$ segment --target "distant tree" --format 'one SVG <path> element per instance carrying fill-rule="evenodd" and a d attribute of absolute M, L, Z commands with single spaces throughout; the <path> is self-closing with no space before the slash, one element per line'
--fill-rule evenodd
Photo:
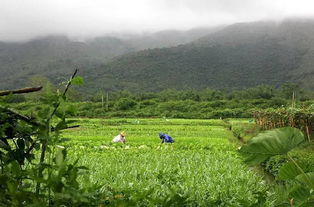
<path fill-rule="evenodd" d="M 114 100 L 118 100 L 122 98 L 128 98 L 135 99 L 134 95 L 129 91 L 127 90 L 121 90 L 123 91 L 119 91 L 117 92 L 111 93 L 111 99 Z"/>
<path fill-rule="evenodd" d="M 165 90 L 164 90 L 160 92 L 159 92 L 158 96 L 159 100 L 163 101 L 176 100 L 180 100 L 179 95 L 179 94 L 178 90 L 172 89 L 167 89 Z"/>
<path fill-rule="evenodd" d="M 35 86 L 43 86 L 43 89 L 39 92 L 28 94 L 25 95 L 25 98 L 28 100 L 35 101 L 39 101 L 40 96 L 43 94 L 57 90 L 56 89 L 56 88 L 50 81 L 47 77 L 43 76 L 34 76 L 30 78 L 29 79 L 26 84 L 26 85 L 30 87 Z"/>
<path fill-rule="evenodd" d="M 114 107 L 118 110 L 126 110 L 134 108 L 137 104 L 133 99 L 129 98 L 123 98 L 119 99 L 115 104 Z"/>
<path fill-rule="evenodd" d="M 186 91 L 180 91 L 180 100 L 187 100 L 200 101 L 200 97 L 199 92 L 198 92 L 195 90 L 188 90 Z"/>
<path fill-rule="evenodd" d="M 274 88 L 273 86 L 265 85 L 260 85 L 254 88 L 248 89 L 248 92 L 252 94 L 247 94 L 252 97 L 250 98 L 254 98 L 271 99 L 273 96 L 274 98 Z M 248 96 L 247 98 L 249 98 Z"/>
<path fill-rule="evenodd" d="M 215 90 L 209 89 L 204 89 L 204 90 L 200 92 L 201 100 L 204 101 L 213 101 L 215 92 Z"/>
<path fill-rule="evenodd" d="M 27 86 L 43 86 L 48 85 L 46 84 L 52 85 L 52 84 L 48 78 L 44 76 L 42 76 L 36 75 L 38 76 L 33 76 L 29 78 L 27 82 Z"/>
<path fill-rule="evenodd" d="M 303 91 L 297 84 L 293 83 L 286 83 L 282 84 L 279 90 L 279 96 L 286 99 L 292 99 L 293 95 L 295 99 L 298 99 L 302 97 Z"/>
<path fill-rule="evenodd" d="M 219 90 L 214 90 L 212 97 L 212 100 L 221 100 L 225 98 L 225 93 Z"/>
<path fill-rule="evenodd" d="M 287 100 L 279 97 L 275 97 L 271 99 L 269 103 L 270 107 L 279 107 L 286 106 L 287 104 Z"/>
<path fill-rule="evenodd" d="M 68 95 L 68 100 L 72 102 L 79 101 L 83 101 L 84 99 L 84 98 L 80 92 L 73 87 L 73 88 L 70 88 L 67 93 Z"/>
<path fill-rule="evenodd" d="M 101 102 L 102 101 L 102 97 L 105 96 L 105 92 L 100 90 L 101 91 L 96 92 L 91 98 L 91 101 L 96 102 Z"/>
<path fill-rule="evenodd" d="M 149 92 L 143 92 L 135 94 L 136 99 L 137 101 L 141 101 L 153 99 L 157 98 L 157 93 Z"/>

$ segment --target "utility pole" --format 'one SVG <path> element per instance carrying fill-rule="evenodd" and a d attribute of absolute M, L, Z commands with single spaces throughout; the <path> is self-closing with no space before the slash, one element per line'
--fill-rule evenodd
<path fill-rule="evenodd" d="M 103 92 L 101 97 L 102 103 L 102 109 L 104 109 L 104 97 Z"/>
<path fill-rule="evenodd" d="M 295 106 L 295 91 L 293 91 L 292 96 L 292 108 L 296 107 Z"/>
<path fill-rule="evenodd" d="M 109 92 L 107 92 L 106 95 L 106 109 L 108 112 L 109 108 Z"/>

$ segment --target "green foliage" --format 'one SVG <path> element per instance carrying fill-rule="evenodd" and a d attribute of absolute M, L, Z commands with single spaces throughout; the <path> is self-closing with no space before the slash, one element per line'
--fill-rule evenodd
<path fill-rule="evenodd" d="M 279 168 L 279 170 L 277 178 L 280 180 L 290 180 L 295 178 L 300 174 L 300 170 L 297 167 L 293 162 L 287 162 Z M 302 165 L 301 168 L 303 168 Z"/>
<path fill-rule="evenodd" d="M 245 145 L 240 149 L 240 153 L 247 154 L 246 162 L 252 164 L 256 164 L 264 161 L 271 157 L 276 155 L 287 154 L 291 150 L 295 148 L 305 141 L 304 136 L 301 131 L 295 128 L 287 127 L 285 128 L 275 129 L 263 132 L 259 134 L 255 137 L 250 140 L 247 145 Z"/>
<path fill-rule="evenodd" d="M 181 118 L 251 118 L 253 112 L 258 124 L 261 125 L 260 118 L 264 118 L 264 115 L 276 112 L 285 116 L 281 118 L 275 126 L 287 126 L 290 120 L 286 118 L 288 101 L 281 98 L 276 97 L 269 99 L 257 99 L 253 96 L 246 99 L 234 97 L 228 97 L 229 93 L 207 89 L 202 91 L 186 90 L 188 91 L 167 90 L 157 93 L 133 93 L 126 91 L 107 93 L 99 91 L 92 100 L 95 102 L 74 102 L 70 104 L 77 109 L 77 115 L 91 117 L 117 117 L 121 116 L 126 117 L 158 117 Z M 295 114 L 296 118 L 303 112 L 310 114 L 312 101 L 298 102 L 294 113 L 289 112 L 289 114 Z M 27 111 L 31 114 L 34 109 L 42 107 L 40 105 L 33 102 L 16 104 L 15 107 L 20 110 Z M 78 93 L 72 93 L 68 90 L 71 102 L 80 96 Z M 265 109 L 278 107 L 278 110 L 273 109 L 262 111 Z M 236 92 L 229 92 L 232 94 Z M 263 124 L 261 127 L 264 128 Z"/>
<path fill-rule="evenodd" d="M 267 206 L 267 194 L 268 187 L 262 179 L 245 165 L 235 151 L 237 147 L 228 141 L 233 135 L 227 128 L 229 124 L 222 120 L 178 119 L 159 118 L 141 119 L 118 118 L 114 119 L 97 119 L 75 118 L 76 124 L 82 125 L 80 129 L 66 129 L 62 136 L 69 139 L 64 143 L 69 149 L 68 153 L 72 160 L 79 158 L 79 164 L 93 169 L 89 175 L 84 175 L 79 178 L 83 186 L 88 186 L 87 179 L 102 186 L 100 192 L 101 203 L 105 205 L 144 206 L 261 206 Z M 161 145 L 158 135 L 160 131 L 169 133 L 177 142 L 167 145 Z M 127 144 L 111 143 L 112 138 L 123 129 L 127 132 Z"/>
<path fill-rule="evenodd" d="M 299 164 L 290 154 L 291 151 L 296 148 L 304 141 L 304 137 L 301 131 L 295 128 L 286 127 L 288 128 L 283 128 L 275 129 L 264 132 L 253 138 L 244 146 L 240 149 L 240 153 L 244 154 L 246 157 L 245 161 L 251 164 L 257 164 L 263 162 L 268 159 L 274 156 L 279 155 L 286 155 L 290 162 L 284 161 L 280 167 L 278 173 L 277 177 L 279 180 L 290 181 L 291 183 L 288 189 L 288 198 L 291 206 L 311 206 L 314 202 L 314 176 L 313 172 L 304 172 L 304 166 Z"/>
<path fill-rule="evenodd" d="M 0 88 L 22 87 L 28 77 L 38 74 L 49 77 L 55 83 L 61 81 L 59 77 L 70 73 L 70 68 L 78 67 L 83 69 L 83 75 L 87 82 L 84 92 L 94 94 L 100 89 L 111 90 L 131 89 L 133 91 L 154 91 L 168 88 L 185 89 L 224 88 L 238 88 L 250 87 L 266 83 L 277 86 L 289 81 L 298 81 L 308 88 L 313 90 L 312 56 L 313 49 L 312 20 L 304 21 L 289 21 L 278 24 L 259 22 L 232 25 L 207 36 L 206 32 L 202 32 L 203 38 L 189 44 L 179 45 L 200 37 L 195 38 L 195 31 L 181 32 L 170 35 L 166 35 L 162 32 L 151 36 L 122 39 L 117 37 L 103 37 L 84 42 L 72 41 L 63 36 L 49 36 L 18 44 L 14 43 L 4 43 L 0 44 L 1 67 L 0 76 Z M 258 92 L 264 97 L 270 98 L 273 94 L 263 89 Z M 292 95 L 288 89 L 287 97 Z M 139 52 L 134 52 L 142 49 L 147 49 Z M 176 46 L 168 48 L 159 47 Z M 285 90 L 282 95 L 286 95 Z"/>
<path fill-rule="evenodd" d="M 293 174 L 297 169 L 299 173 L 300 173 L 298 169 L 295 167 L 294 171 L 292 168 L 292 164 L 290 158 L 286 155 L 277 155 L 279 156 L 274 156 L 262 163 L 262 167 L 263 166 L 265 171 L 271 175 L 277 180 L 281 181 L 282 180 L 286 180 L 285 177 L 288 176 L 287 173 L 291 173 Z M 312 150 L 307 150 L 301 146 L 297 149 L 292 150 L 289 154 L 289 156 L 293 158 L 303 170 L 305 172 L 309 172 L 314 171 L 314 154 Z M 306 143 L 302 144 L 307 146 L 309 145 Z M 289 172 L 286 172 L 286 170 L 289 170 Z"/>
<path fill-rule="evenodd" d="M 42 86 L 44 88 L 40 91 L 35 93 L 29 93 L 24 95 L 27 101 L 38 102 L 41 96 L 42 96 L 45 94 L 47 94 L 52 93 L 56 91 L 56 87 L 47 77 L 43 76 L 33 76 L 31 77 L 30 77 L 26 84 L 29 86 L 38 87 L 38 86 Z"/>
<path fill-rule="evenodd" d="M 131 109 L 136 106 L 137 103 L 133 100 L 129 98 L 123 98 L 121 99 L 114 104 L 116 105 L 114 105 L 117 110 L 127 110 Z"/>
<path fill-rule="evenodd" d="M 301 97 L 302 93 L 302 91 L 298 85 L 293 83 L 285 83 L 281 85 L 280 90 L 280 94 L 283 98 L 288 99 L 292 99 L 294 94 L 298 99 Z"/>
<path fill-rule="evenodd" d="M 270 108 L 270 109 L 254 111 L 253 114 L 257 124 L 263 129 L 270 129 L 278 127 L 283 127 L 287 126 L 291 127 L 295 127 L 302 130 L 306 136 L 308 141 L 311 141 L 312 132 L 314 127 L 314 112 L 310 106 L 304 106 L 302 107 L 294 107 L 274 109 Z"/>
<path fill-rule="evenodd" d="M 92 198 L 85 190 L 81 189 L 77 179 L 82 170 L 86 170 L 86 168 L 77 165 L 77 161 L 69 163 L 66 158 L 67 152 L 65 148 L 59 145 L 61 130 L 65 129 L 71 121 L 65 119 L 68 114 L 73 113 L 73 107 L 69 107 L 65 106 L 65 93 L 61 94 L 55 94 L 48 90 L 40 97 L 41 107 L 33 113 L 33 117 L 29 118 L 14 111 L 4 106 L 0 106 L 0 165 L 1 169 L 0 176 L 0 206 L 60 206 L 64 205 L 69 206 L 87 206 L 93 203 Z"/>
<path fill-rule="evenodd" d="M 80 76 L 78 76 L 76 77 L 71 80 L 71 84 L 76 85 L 83 85 L 84 83 L 84 79 Z"/>
<path fill-rule="evenodd" d="M 10 96 L 9 97 L 7 101 L 7 103 L 18 103 L 25 102 L 26 100 L 25 96 L 24 95 L 20 95 L 19 94 Z"/>
<path fill-rule="evenodd" d="M 253 119 L 225 119 L 229 124 L 230 122 L 230 127 L 229 127 L 235 137 L 242 142 L 246 142 L 253 137 L 257 135 L 260 130 L 260 129 L 256 124 Z"/>
<path fill-rule="evenodd" d="M 284 23 L 276 27 L 272 25 L 267 26 L 263 25 L 234 25 L 218 32 L 217 34 L 207 36 L 191 44 L 177 46 L 177 47 L 147 50 L 129 54 L 120 57 L 97 69 L 97 71 L 102 71 L 103 76 L 99 77 L 99 73 L 93 77 L 106 83 L 105 88 L 110 89 L 112 85 L 111 80 L 120 80 L 114 87 L 120 89 L 129 89 L 133 91 L 157 91 L 168 88 L 185 89 L 203 89 L 207 87 L 216 88 L 247 88 L 265 83 L 273 85 L 281 85 L 288 81 L 296 81 L 296 74 L 305 76 L 298 79 L 304 85 L 313 87 L 313 74 L 309 73 L 311 64 L 305 64 L 304 56 L 308 62 L 312 53 L 298 43 L 297 39 L 302 37 L 305 42 L 311 42 L 313 38 L 308 35 L 313 31 L 306 33 L 301 33 L 295 31 L 294 26 Z M 274 95 L 270 88 L 262 88 L 255 92 L 261 97 L 269 99 Z M 287 38 L 287 27 L 289 31 L 290 38 Z M 301 29 L 307 30 L 310 26 Z M 282 95 L 286 97 L 286 91 Z M 289 93 L 289 98 L 293 95 Z M 309 44 L 310 49 L 313 45 Z M 270 33 L 269 28 L 272 28 Z M 252 32 L 247 33 L 248 30 Z"/>
<path fill-rule="evenodd" d="M 264 169 L 267 173 L 271 175 L 275 178 L 279 180 L 281 179 L 277 177 L 280 170 L 283 165 L 288 162 L 288 158 L 285 156 L 281 155 L 277 155 L 270 158 L 262 163 L 261 164 L 264 168 Z"/>

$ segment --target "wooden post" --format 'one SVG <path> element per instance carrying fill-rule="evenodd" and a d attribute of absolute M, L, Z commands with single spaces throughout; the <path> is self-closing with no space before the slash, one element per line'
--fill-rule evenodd
<path fill-rule="evenodd" d="M 309 142 L 311 142 L 310 133 L 308 125 L 306 123 L 306 130 L 308 141 Z"/>
<path fill-rule="evenodd" d="M 295 91 L 293 91 L 292 96 L 292 108 L 296 107 L 295 106 Z"/>
<path fill-rule="evenodd" d="M 0 91 L 0 96 L 3 96 L 11 94 L 16 94 L 29 93 L 38 91 L 42 89 L 42 86 L 37 86 L 39 87 L 31 87 L 19 89 L 11 90 L 4 91 Z"/>

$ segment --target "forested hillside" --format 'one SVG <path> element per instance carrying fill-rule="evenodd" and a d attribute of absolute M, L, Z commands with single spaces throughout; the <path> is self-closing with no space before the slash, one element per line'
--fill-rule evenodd
<path fill-rule="evenodd" d="M 288 20 L 281 23 L 267 22 L 245 23 L 232 25 L 217 32 L 204 37 L 192 43 L 175 47 L 159 49 L 147 50 L 123 56 L 95 70 L 93 79 L 100 80 L 104 88 L 111 89 L 114 84 L 114 89 L 147 90 L 159 90 L 167 88 L 185 89 L 190 88 L 200 89 L 208 87 L 213 88 L 242 88 L 255 86 L 261 84 L 270 84 L 276 86 L 280 85 L 285 82 L 293 82 L 298 83 L 307 88 L 314 88 L 314 22 L 309 20 Z M 98 80 L 94 85 L 97 86 Z"/>
<path fill-rule="evenodd" d="M 80 68 L 80 73 L 86 80 L 86 85 L 81 90 L 92 92 L 103 90 L 112 91 L 126 89 L 132 91 L 159 91 L 167 88 L 182 89 L 202 89 L 206 88 L 227 89 L 234 89 L 252 87 L 262 84 L 278 86 L 286 82 L 293 82 L 310 90 L 314 88 L 314 20 L 291 19 L 281 22 L 264 22 L 242 23 L 227 26 L 216 31 L 208 29 L 191 30 L 187 32 L 169 31 L 149 35 L 125 37 L 121 38 L 105 37 L 93 39 L 83 42 L 76 42 L 65 37 L 49 37 L 25 43 L 0 43 L 0 88 L 8 88 L 24 86 L 29 78 L 36 75 L 46 76 L 53 82 L 60 82 L 60 77 L 67 75 L 76 67 Z"/>
<path fill-rule="evenodd" d="M 179 31 L 171 30 L 154 33 L 127 35 L 116 35 L 93 38 L 82 41 L 76 41 L 62 35 L 56 36 L 50 36 L 38 38 L 25 42 L 0 42 L 0 89 L 19 87 L 23 87 L 32 76 L 43 76 L 47 77 L 52 81 L 56 83 L 61 81 L 59 79 L 73 72 L 74 68 L 80 68 L 81 73 L 88 75 L 91 69 L 99 66 L 120 55 L 149 48 L 169 47 L 190 42 L 199 38 L 218 29 L 219 28 L 200 28 L 186 31 Z"/>

